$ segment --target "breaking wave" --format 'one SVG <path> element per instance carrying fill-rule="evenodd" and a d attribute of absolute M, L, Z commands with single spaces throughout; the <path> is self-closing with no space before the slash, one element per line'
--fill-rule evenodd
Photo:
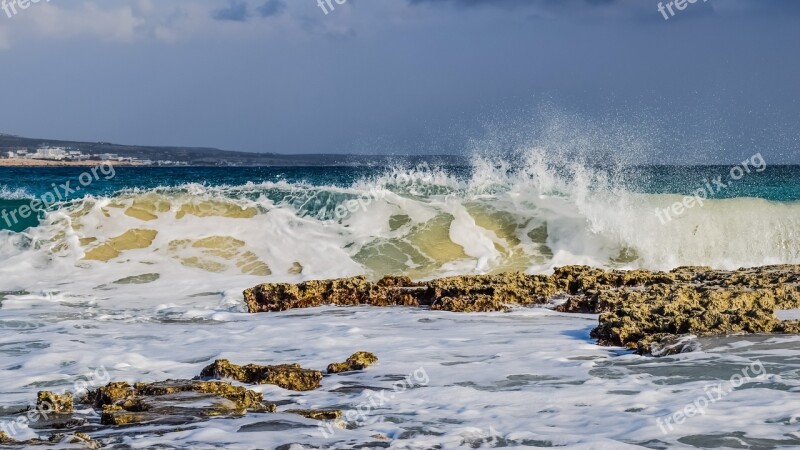
<path fill-rule="evenodd" d="M 61 205 L 47 214 L 39 225 L 21 233 L 7 232 L 0 253 L 23 267 L 46 267 L 53 265 L 117 272 L 120 278 L 145 265 L 160 273 L 180 271 L 182 277 L 218 275 L 296 280 L 336 276 L 402 274 L 422 279 L 449 274 L 486 273 L 514 270 L 543 273 L 558 265 L 585 264 L 602 267 L 668 269 L 683 265 L 705 265 L 721 268 L 800 262 L 800 204 L 752 198 L 710 199 L 665 223 L 654 213 L 684 199 L 682 195 L 644 193 L 631 189 L 621 166 L 594 167 L 578 157 L 557 158 L 536 148 L 507 161 L 476 157 L 470 170 L 426 167 L 396 168 L 341 186 L 285 182 L 251 183 L 235 186 L 192 185 L 124 190 L 111 196 L 89 197 Z"/>

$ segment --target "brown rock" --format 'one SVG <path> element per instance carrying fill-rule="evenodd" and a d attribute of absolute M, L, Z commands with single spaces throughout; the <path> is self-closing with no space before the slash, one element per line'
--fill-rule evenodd
<path fill-rule="evenodd" d="M 333 363 L 328 366 L 327 371 L 330 374 L 352 371 L 363 370 L 374 364 L 378 361 L 378 357 L 372 353 L 368 352 L 357 352 L 352 355 L 343 363 Z"/>
<path fill-rule="evenodd" d="M 287 413 L 299 415 L 307 418 L 315 420 L 324 421 L 337 420 L 341 418 L 343 414 L 341 410 L 323 410 L 319 409 L 315 410 L 308 410 L 295 409 L 284 411 Z"/>
<path fill-rule="evenodd" d="M 662 335 L 749 333 L 798 333 L 798 322 L 779 322 L 774 313 L 775 309 L 800 309 L 800 265 L 779 265 L 732 271 L 720 271 L 705 267 L 679 267 L 669 272 L 605 270 L 584 266 L 569 266 L 556 269 L 551 276 L 531 275 L 515 272 L 496 275 L 457 276 L 416 283 L 406 277 L 386 277 L 373 284 L 364 277 L 306 282 L 299 285 L 265 284 L 245 291 L 245 298 L 250 312 L 276 311 L 324 305 L 425 306 L 435 310 L 459 312 L 480 312 L 505 311 L 512 307 L 538 305 L 566 297 L 566 301 L 555 308 L 559 312 L 600 314 L 599 325 L 591 334 L 603 345 L 619 345 L 647 353 L 662 340 Z M 682 346 L 657 347 L 659 352 L 684 351 Z M 333 365 L 336 371 L 345 368 Z"/>
<path fill-rule="evenodd" d="M 37 401 L 36 408 L 37 410 L 52 413 L 73 413 L 73 397 L 71 393 L 66 393 L 61 395 L 48 391 L 40 391 L 37 395 Z"/>
<path fill-rule="evenodd" d="M 234 415 L 242 415 L 248 411 L 259 412 L 275 412 L 276 405 L 264 403 L 262 394 L 245 388 L 217 381 L 179 380 L 169 380 L 155 383 L 137 383 L 133 388 L 127 383 L 112 383 L 93 392 L 91 396 L 94 400 L 94 406 L 101 410 L 101 423 L 105 425 L 120 425 L 166 421 L 190 422 L 213 416 Z M 202 404 L 205 399 L 216 399 L 212 406 L 204 407 L 195 405 Z"/>
<path fill-rule="evenodd" d="M 318 388 L 323 375 L 321 371 L 304 369 L 298 364 L 287 364 L 271 366 L 265 366 L 250 364 L 243 366 L 232 364 L 227 360 L 221 359 L 206 367 L 201 371 L 200 378 L 228 378 L 250 384 L 273 384 L 289 390 L 306 391 Z"/>

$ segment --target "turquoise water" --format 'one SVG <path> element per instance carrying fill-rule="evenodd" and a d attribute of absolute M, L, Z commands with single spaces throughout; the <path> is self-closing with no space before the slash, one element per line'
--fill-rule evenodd
<path fill-rule="evenodd" d="M 106 181 L 101 173 L 99 182 L 94 182 L 85 188 L 81 194 L 109 196 L 120 190 L 134 188 L 149 189 L 161 186 L 178 186 L 189 183 L 199 183 L 211 186 L 236 186 L 250 182 L 255 183 L 286 181 L 291 183 L 304 182 L 321 186 L 331 185 L 345 187 L 360 179 L 368 179 L 386 173 L 387 167 L 259 167 L 255 168 L 235 167 L 195 167 L 179 168 L 145 167 L 115 167 L 115 177 Z M 651 193 L 669 193 L 690 194 L 694 188 L 703 185 L 703 180 L 719 176 L 728 177 L 731 166 L 641 166 L 621 170 L 616 173 L 630 190 Z M 753 197 L 777 201 L 800 201 L 800 166 L 768 166 L 762 173 L 751 172 L 719 194 L 718 198 Z M 52 189 L 52 184 L 61 184 L 71 179 L 74 187 L 78 178 L 87 169 L 72 167 L 12 168 L 4 167 L 0 169 L 0 190 L 0 198 L 8 199 L 8 191 L 22 190 L 32 196 L 39 196 Z M 445 171 L 457 177 L 467 179 L 473 175 L 474 169 L 470 167 L 443 167 Z"/>
<path fill-rule="evenodd" d="M 424 277 L 448 273 L 514 270 L 542 271 L 556 265 L 583 264 L 610 267 L 666 269 L 684 265 L 707 265 L 718 268 L 800 263 L 800 166 L 752 166 L 749 172 L 727 166 L 597 168 L 576 163 L 556 164 L 536 156 L 519 165 L 480 160 L 470 167 L 156 168 L 104 167 L 93 176 L 89 168 L 0 169 L 0 228 L 11 231 L 7 249 L 42 245 L 56 253 L 69 249 L 76 255 L 91 253 L 98 244 L 142 232 L 159 237 L 148 249 L 155 252 L 181 245 L 182 235 L 209 236 L 247 247 L 251 253 L 279 259 L 265 266 L 286 265 L 275 242 L 289 235 L 302 239 L 306 251 L 334 242 L 342 266 L 360 267 L 376 275 L 403 273 Z M 108 245 L 95 251 L 109 252 Z"/>

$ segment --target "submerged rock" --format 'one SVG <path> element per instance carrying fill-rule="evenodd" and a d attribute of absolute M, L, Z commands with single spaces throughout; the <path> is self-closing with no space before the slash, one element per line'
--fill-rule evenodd
<path fill-rule="evenodd" d="M 310 410 L 294 409 L 285 411 L 286 413 L 299 415 L 313 420 L 324 421 L 329 421 L 336 420 L 340 419 L 343 415 L 342 410 L 326 410 L 320 409 Z"/>
<path fill-rule="evenodd" d="M 101 410 L 101 424 L 106 425 L 124 425 L 134 423 L 188 423 L 210 417 L 226 415 L 241 415 L 247 412 L 275 412 L 276 408 L 274 404 L 264 403 L 262 394 L 245 388 L 218 381 L 169 380 L 155 383 L 138 383 L 133 386 L 125 382 L 110 383 L 90 393 L 89 398 L 94 407 Z"/>
<path fill-rule="evenodd" d="M 223 381 L 194 379 L 190 380 L 170 380 L 148 383 L 111 382 L 89 392 L 77 401 L 95 410 L 87 414 L 87 408 L 79 408 L 77 413 L 73 411 L 74 403 L 72 394 L 68 393 L 60 395 L 47 391 L 38 392 L 36 408 L 45 419 L 37 421 L 39 432 L 69 430 L 75 434 L 56 434 L 49 440 L 36 439 L 19 442 L 7 434 L 0 432 L 0 446 L 12 446 L 21 448 L 59 445 L 59 448 L 100 448 L 100 444 L 85 433 L 103 430 L 104 444 L 111 440 L 124 439 L 125 431 L 112 432 L 109 428 L 135 424 L 157 426 L 159 430 L 178 430 L 190 424 L 215 418 L 240 416 L 250 413 L 277 413 L 277 405 L 264 401 L 262 393 Z M 321 371 L 305 369 L 297 364 L 266 366 L 255 365 L 237 366 L 226 360 L 218 360 L 201 371 L 204 378 L 223 377 L 253 384 L 273 384 L 294 390 L 306 391 L 318 388 L 323 375 Z M 342 411 L 338 409 L 289 409 L 284 412 L 315 420 L 341 423 Z M 360 370 L 377 362 L 377 356 L 367 352 L 356 352 L 342 365 L 347 370 Z M 52 418 L 61 415 L 57 421 Z"/>
<path fill-rule="evenodd" d="M 328 305 L 351 306 L 356 305 L 429 307 L 434 310 L 461 312 L 505 311 L 513 307 L 539 305 L 564 299 L 555 309 L 560 312 L 600 314 L 598 327 L 591 332 L 601 345 L 623 346 L 643 353 L 683 351 L 691 347 L 663 343 L 664 336 L 703 335 L 738 333 L 800 333 L 800 321 L 780 321 L 775 314 L 776 310 L 800 309 L 800 265 L 780 265 L 730 271 L 720 271 L 705 267 L 680 267 L 668 272 L 640 270 L 605 270 L 584 266 L 569 266 L 555 269 L 553 275 L 527 275 L 516 271 L 499 275 L 457 276 L 416 283 L 406 277 L 385 277 L 374 284 L 362 276 L 347 279 L 312 281 L 299 284 L 264 284 L 245 291 L 244 295 L 249 311 L 255 313 Z"/>
<path fill-rule="evenodd" d="M 323 376 L 322 372 L 316 370 L 304 369 L 298 364 L 286 364 L 270 366 L 264 366 L 253 364 L 243 366 L 235 365 L 224 359 L 216 361 L 202 370 L 200 376 L 202 378 L 227 378 L 250 384 L 273 384 L 289 390 L 306 391 L 318 388 Z"/>
<path fill-rule="evenodd" d="M 0 445 L 21 448 L 42 447 L 40 446 L 55 447 L 62 449 L 97 449 L 101 448 L 100 443 L 91 438 L 88 434 L 82 433 L 67 434 L 61 433 L 56 433 L 46 440 L 38 439 L 33 439 L 22 441 L 15 440 L 9 436 L 4 432 L 0 432 Z"/>
<path fill-rule="evenodd" d="M 372 353 L 368 352 L 357 352 L 352 355 L 343 363 L 331 363 L 327 368 L 327 373 L 332 374 L 353 371 L 363 370 L 374 364 L 378 361 L 378 357 Z"/>
<path fill-rule="evenodd" d="M 648 353 L 654 356 L 666 356 L 695 351 L 701 348 L 696 336 L 692 335 L 680 335 L 660 334 L 652 337 L 649 343 L 649 347 L 637 348 L 639 353 Z"/>

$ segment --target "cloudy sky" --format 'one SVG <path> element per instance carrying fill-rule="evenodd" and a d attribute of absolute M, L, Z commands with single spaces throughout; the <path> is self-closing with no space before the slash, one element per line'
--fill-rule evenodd
<path fill-rule="evenodd" d="M 541 144 L 543 135 L 581 136 L 585 145 L 647 148 L 654 163 L 730 162 L 763 150 L 776 161 L 800 163 L 800 0 L 698 0 L 666 21 L 654 0 L 349 0 L 325 14 L 315 0 L 44 0 L 14 14 L 0 11 L 0 64 L 2 76 L 0 132 L 36 137 L 142 144 L 209 146 L 234 150 L 292 153 L 453 153 Z"/>

